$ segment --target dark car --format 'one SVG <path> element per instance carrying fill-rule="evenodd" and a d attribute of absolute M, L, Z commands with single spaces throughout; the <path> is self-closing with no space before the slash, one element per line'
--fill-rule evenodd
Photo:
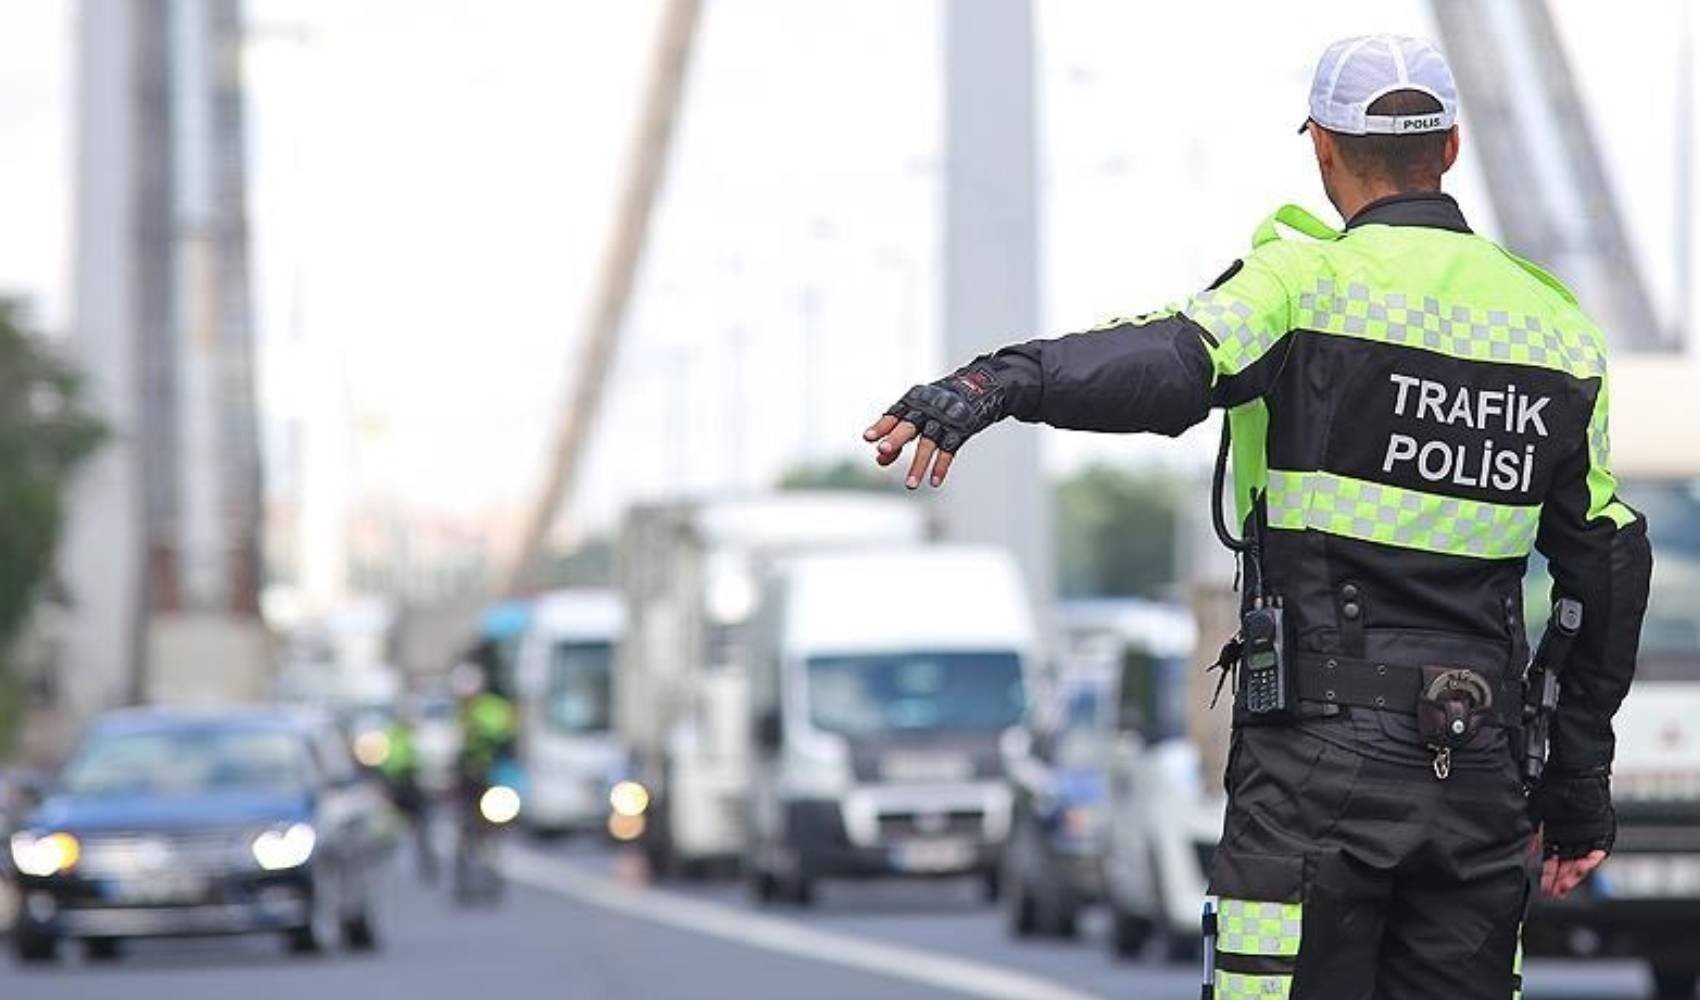
<path fill-rule="evenodd" d="M 338 936 L 347 947 L 365 949 L 375 945 L 375 874 L 391 840 L 382 795 L 355 765 L 335 727 L 321 717 L 282 710 L 203 711 L 146 709 L 111 712 L 93 723 L 37 807 L 24 816 L 11 836 L 8 855 L 19 896 L 12 943 L 20 961 L 51 961 L 62 938 L 83 938 L 91 958 L 113 957 L 122 938 L 278 931 L 295 951 L 323 950 Z"/>
<path fill-rule="evenodd" d="M 1074 937 L 1080 910 L 1102 897 L 1106 786 L 1105 769 L 1113 732 L 1105 717 L 1109 714 L 1103 683 L 1080 682 L 1065 690 L 1055 719 L 1031 732 L 1030 751 L 1009 768 L 1014 802 L 1009 843 L 1005 850 L 1004 882 L 1009 930 L 1018 937 L 1045 934 Z"/>

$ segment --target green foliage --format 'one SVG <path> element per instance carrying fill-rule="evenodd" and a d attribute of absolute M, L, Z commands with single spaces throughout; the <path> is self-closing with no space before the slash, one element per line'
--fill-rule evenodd
<path fill-rule="evenodd" d="M 1054 509 L 1058 588 L 1063 597 L 1120 596 L 1159 597 L 1177 578 L 1177 524 L 1182 485 L 1163 474 L 1134 474 L 1097 464 L 1068 477 L 1056 486 Z"/>
<path fill-rule="evenodd" d="M 0 301 L 0 672 L 6 668 L 5 652 L 16 638 L 42 588 L 51 576 L 69 481 L 74 469 L 95 450 L 106 434 L 103 424 L 84 407 L 80 376 L 37 338 L 21 328 L 14 303 Z"/>
<path fill-rule="evenodd" d="M 780 479 L 779 488 L 786 490 L 843 490 L 877 492 L 902 492 L 901 478 L 895 476 L 887 477 L 865 461 L 843 459 L 836 462 L 796 465 L 787 469 Z"/>

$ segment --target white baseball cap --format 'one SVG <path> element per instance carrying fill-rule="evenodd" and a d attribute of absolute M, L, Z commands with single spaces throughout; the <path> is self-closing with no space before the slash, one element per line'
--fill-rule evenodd
<path fill-rule="evenodd" d="M 1432 43 L 1411 37 L 1383 34 L 1342 39 L 1330 45 L 1319 60 L 1310 90 L 1309 117 L 1300 132 L 1313 122 L 1330 131 L 1351 135 L 1381 134 L 1394 135 L 1445 131 L 1454 125 L 1459 104 L 1455 80 L 1443 54 Z M 1400 116 L 1368 114 L 1368 107 L 1386 93 L 1410 89 L 1433 96 L 1442 108 L 1439 112 Z"/>

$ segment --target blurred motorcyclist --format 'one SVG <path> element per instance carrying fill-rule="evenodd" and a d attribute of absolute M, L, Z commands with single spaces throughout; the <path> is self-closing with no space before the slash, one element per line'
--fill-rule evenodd
<path fill-rule="evenodd" d="M 471 662 L 459 664 L 451 674 L 451 685 L 459 706 L 460 749 L 457 762 L 458 839 L 454 870 L 456 898 L 467 902 L 478 897 L 493 898 L 500 893 L 500 881 L 486 856 L 488 827 L 503 820 L 488 818 L 481 809 L 484 796 L 496 782 L 494 775 L 500 769 L 513 766 L 517 731 L 517 712 L 509 699 L 491 690 L 484 668 Z"/>
<path fill-rule="evenodd" d="M 505 697 L 491 690 L 483 668 L 473 663 L 463 663 L 455 668 L 451 681 L 459 704 L 458 718 L 461 738 L 458 767 L 459 782 L 464 792 L 473 792 L 473 802 L 489 785 L 491 772 L 499 762 L 514 755 L 517 713 L 512 703 Z"/>
<path fill-rule="evenodd" d="M 413 830 L 420 879 L 428 883 L 434 882 L 437 874 L 437 865 L 430 834 L 430 801 L 421 784 L 419 756 L 414 735 L 418 713 L 410 706 L 404 706 L 384 732 L 388 747 L 379 767 L 393 803 Z"/>

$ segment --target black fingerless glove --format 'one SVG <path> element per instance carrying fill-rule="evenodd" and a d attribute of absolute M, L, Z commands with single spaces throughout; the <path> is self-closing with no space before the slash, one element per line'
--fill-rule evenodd
<path fill-rule="evenodd" d="M 1582 857 L 1595 850 L 1611 851 L 1615 837 L 1616 823 L 1611 796 L 1609 771 L 1601 770 L 1579 773 L 1549 772 L 1532 794 L 1530 806 L 1534 820 L 1543 827 L 1544 852 L 1547 856 L 1565 859 Z"/>
<path fill-rule="evenodd" d="M 978 360 L 931 384 L 914 386 L 885 413 L 916 425 L 922 437 L 932 440 L 943 452 L 956 453 L 969 438 L 1002 418 L 1003 390 L 992 367 L 983 361 Z"/>

